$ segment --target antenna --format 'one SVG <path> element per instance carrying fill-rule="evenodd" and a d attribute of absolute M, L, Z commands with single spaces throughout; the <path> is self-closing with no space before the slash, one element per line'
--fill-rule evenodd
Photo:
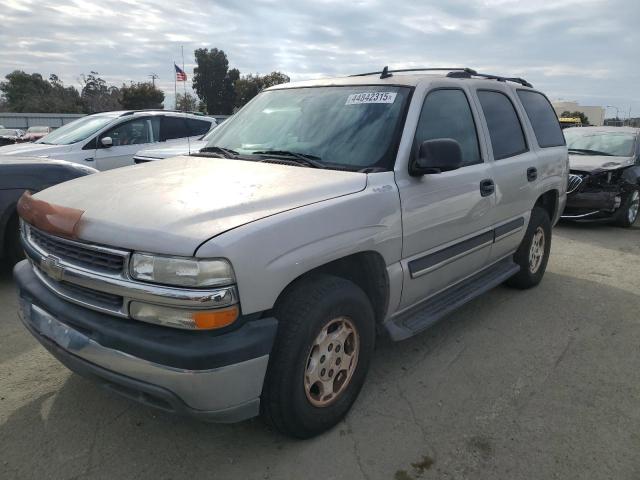
<path fill-rule="evenodd" d="M 155 86 L 155 79 L 158 79 L 159 77 L 156 73 L 152 73 L 148 75 L 152 80 L 152 84 L 154 88 Z"/>

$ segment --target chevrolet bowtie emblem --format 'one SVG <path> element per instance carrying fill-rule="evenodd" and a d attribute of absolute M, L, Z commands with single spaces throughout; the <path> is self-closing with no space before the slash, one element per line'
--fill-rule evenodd
<path fill-rule="evenodd" d="M 50 277 L 57 281 L 61 281 L 63 279 L 65 270 L 61 264 L 58 258 L 53 256 L 47 256 L 41 260 L 40 264 L 41 270 L 47 274 Z"/>

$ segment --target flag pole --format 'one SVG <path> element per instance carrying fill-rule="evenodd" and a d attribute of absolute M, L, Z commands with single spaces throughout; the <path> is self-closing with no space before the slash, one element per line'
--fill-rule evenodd
<path fill-rule="evenodd" d="M 184 88 L 184 98 L 185 104 L 187 98 L 186 93 L 187 95 L 186 88 L 186 74 L 184 62 L 184 47 L 185 46 L 181 45 L 182 63 L 182 70 L 184 74 L 183 86 Z M 190 137 L 187 137 L 188 148 L 189 154 L 191 153 L 190 146 Z M 186 116 L 186 107 L 185 109 L 185 118 Z"/>

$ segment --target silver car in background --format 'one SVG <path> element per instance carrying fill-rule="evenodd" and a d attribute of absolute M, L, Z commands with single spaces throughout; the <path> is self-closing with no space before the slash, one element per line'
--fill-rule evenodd
<path fill-rule="evenodd" d="M 35 142 L 0 147 L 0 155 L 36 156 L 43 158 L 59 159 L 81 164 L 103 171 L 134 164 L 133 156 L 140 150 L 155 145 L 171 144 L 190 137 L 196 140 L 217 124 L 216 118 L 193 114 L 160 110 L 131 110 L 98 113 L 82 117 L 55 130 Z"/>

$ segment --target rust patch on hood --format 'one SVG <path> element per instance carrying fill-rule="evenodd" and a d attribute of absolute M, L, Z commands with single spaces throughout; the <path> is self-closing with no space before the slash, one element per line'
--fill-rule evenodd
<path fill-rule="evenodd" d="M 33 198 L 29 191 L 25 191 L 18 201 L 17 208 L 18 213 L 21 218 L 30 224 L 41 230 L 51 234 L 71 238 L 77 238 L 77 231 L 79 227 L 79 222 L 85 211 L 53 204 Z"/>

